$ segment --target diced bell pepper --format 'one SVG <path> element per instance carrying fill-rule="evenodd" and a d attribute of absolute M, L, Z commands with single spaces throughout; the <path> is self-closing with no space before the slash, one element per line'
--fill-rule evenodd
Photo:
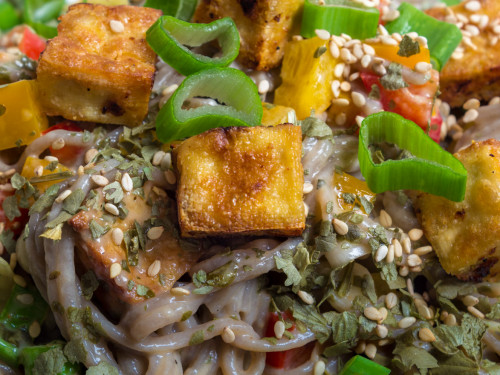
<path fill-rule="evenodd" d="M 337 197 L 338 205 L 342 210 L 342 212 L 351 211 L 356 204 L 361 207 L 362 211 L 365 213 L 363 206 L 360 203 L 360 198 L 363 197 L 369 201 L 373 203 L 375 199 L 375 195 L 369 188 L 366 182 L 346 173 L 339 174 L 337 172 L 334 176 L 334 185 L 337 192 Z M 352 194 L 356 196 L 355 201 L 351 203 L 346 202 L 346 201 L 343 197 L 344 193 Z"/>
<path fill-rule="evenodd" d="M 45 176 L 57 173 L 66 172 L 70 170 L 60 163 L 59 163 L 55 169 L 51 171 L 45 168 L 51 163 L 44 159 L 40 159 L 33 157 L 29 156 L 26 160 L 22 170 L 21 175 L 29 180 L 30 179 L 36 176 L 35 170 L 41 166 L 43 169 L 41 176 Z M 34 186 L 42 193 L 49 187 L 54 184 L 62 181 L 65 179 L 54 180 L 45 182 L 33 183 Z"/>
<path fill-rule="evenodd" d="M 276 125 L 290 122 L 289 115 L 291 111 L 295 111 L 292 108 L 279 105 L 275 105 L 268 103 L 263 103 L 263 116 L 261 121 L 263 126 L 272 126 Z"/>
<path fill-rule="evenodd" d="M 420 52 L 416 54 L 407 57 L 399 55 L 398 56 L 399 46 L 386 45 L 382 43 L 366 43 L 374 48 L 376 56 L 380 57 L 388 61 L 398 63 L 408 67 L 409 68 L 414 70 L 416 63 L 421 62 L 425 62 L 430 63 L 430 54 L 429 49 L 420 46 Z"/>

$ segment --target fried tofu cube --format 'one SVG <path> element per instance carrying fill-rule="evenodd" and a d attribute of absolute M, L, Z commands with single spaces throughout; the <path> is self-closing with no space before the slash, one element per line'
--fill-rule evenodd
<path fill-rule="evenodd" d="M 105 296 L 108 301 L 104 301 L 107 305 L 122 302 L 132 304 L 142 301 L 152 293 L 144 295 L 144 291 L 150 291 L 155 295 L 159 295 L 171 289 L 174 283 L 195 264 L 201 254 L 196 248 L 186 248 L 181 242 L 177 232 L 173 225 L 162 225 L 155 220 L 155 226 L 163 228 L 160 236 L 152 240 L 148 234 L 150 229 L 145 230 L 145 247 L 137 252 L 136 265 L 127 263 L 127 256 L 126 245 L 128 233 L 136 228 L 136 222 L 144 229 L 152 226 L 146 223 L 152 216 L 153 210 L 158 211 L 157 218 L 165 219 L 171 223 L 176 221 L 175 212 L 175 203 L 164 194 L 158 195 L 150 182 L 143 186 L 145 198 L 131 193 L 125 193 L 122 202 L 128 211 L 127 215 L 124 219 L 118 218 L 111 224 L 106 221 L 101 208 L 104 203 L 102 188 L 97 189 L 95 201 L 87 201 L 88 209 L 78 212 L 69 222 L 78 235 L 77 248 L 78 259 L 86 270 L 93 270 L 99 280 L 103 282 L 108 292 Z M 98 238 L 94 238 L 91 224 L 93 220 L 103 228 L 110 227 L 108 231 Z M 117 244 L 113 237 L 113 230 L 119 228 L 126 236 L 121 244 Z M 121 270 L 124 264 L 128 265 L 129 270 Z M 119 269 L 115 275 L 113 267 Z M 155 210 L 150 202 L 155 202 Z M 112 266 L 119 263 L 120 267 Z"/>
<path fill-rule="evenodd" d="M 224 17 L 231 17 L 235 22 L 239 31 L 241 40 L 240 53 L 238 59 L 248 68 L 267 71 L 279 65 L 283 56 L 285 45 L 294 33 L 299 34 L 298 27 L 304 0 L 277 1 L 273 0 L 252 0 L 248 1 L 234 0 L 201 0 L 198 5 L 193 18 L 195 22 L 208 23 Z"/>
<path fill-rule="evenodd" d="M 174 150 L 175 161 L 179 175 L 179 181 L 177 193 L 179 222 L 182 236 L 193 237 L 240 235 L 270 235 L 291 236 L 300 235 L 305 227 L 305 212 L 302 198 L 303 182 L 303 168 L 301 163 L 302 139 L 300 127 L 289 124 L 283 124 L 272 127 L 235 127 L 214 129 L 188 139 Z"/>
<path fill-rule="evenodd" d="M 135 126 L 140 124 L 146 115 L 155 72 L 156 55 L 146 42 L 144 34 L 162 13 L 155 9 L 129 6 L 108 7 L 96 4 L 77 4 L 70 7 L 58 26 L 58 36 L 50 40 L 40 59 L 37 71 L 38 88 L 42 104 L 46 113 L 52 116 L 60 116 L 72 120 Z"/>
<path fill-rule="evenodd" d="M 486 141 L 474 143 L 467 148 L 460 151 L 454 155 L 461 161 L 468 172 L 467 184 L 465 198 L 462 202 L 453 202 L 444 198 L 424 193 L 417 193 L 413 200 L 417 215 L 420 220 L 425 234 L 436 252 L 445 271 L 463 280 L 479 281 L 484 278 L 491 281 L 500 281 L 500 265 L 499 261 L 500 253 L 500 142 L 492 139 Z"/>
<path fill-rule="evenodd" d="M 456 14 L 469 19 L 474 15 L 478 20 L 477 24 L 471 23 L 475 27 L 481 27 L 482 17 L 487 16 L 490 21 L 486 23 L 477 36 L 470 36 L 471 46 L 462 41 L 460 47 L 464 48 L 463 57 L 459 59 L 450 59 L 441 71 L 440 82 L 441 99 L 447 102 L 453 107 L 459 107 L 472 96 L 481 100 L 488 100 L 500 94 L 500 45 L 498 41 L 498 35 L 493 30 L 493 20 L 499 20 L 500 8 L 500 2 L 496 0 L 482 0 L 480 10 L 474 12 L 467 10 L 465 6 L 466 2 L 447 8 L 434 8 L 427 10 L 428 14 L 442 21 L 451 21 Z"/>

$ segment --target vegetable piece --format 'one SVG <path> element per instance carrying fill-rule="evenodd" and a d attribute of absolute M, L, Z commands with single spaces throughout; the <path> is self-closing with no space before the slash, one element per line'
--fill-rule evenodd
<path fill-rule="evenodd" d="M 51 350 L 56 350 L 60 353 L 58 358 L 54 358 L 55 361 L 60 360 L 61 371 L 58 372 L 58 375 L 62 375 L 81 374 L 81 366 L 78 362 L 73 364 L 68 361 L 66 363 L 62 362 L 68 359 L 62 353 L 63 346 L 62 342 L 56 341 L 46 345 L 32 346 L 23 348 L 19 357 L 19 361 L 23 366 L 25 370 L 26 375 L 32 375 L 35 364 L 40 355 Z"/>
<path fill-rule="evenodd" d="M 426 37 L 431 57 L 431 61 L 435 69 L 439 71 L 443 68 L 453 52 L 462 39 L 462 34 L 456 25 L 450 23 L 439 21 L 427 15 L 410 4 L 404 2 L 399 7 L 400 16 L 393 21 L 386 24 L 386 29 L 391 33 L 399 33 L 402 35 L 411 32 L 416 32 L 420 35 Z"/>
<path fill-rule="evenodd" d="M 24 27 L 23 36 L 19 44 L 19 49 L 30 58 L 34 60 L 38 60 L 40 55 L 45 48 L 46 44 L 45 40 L 40 37 L 35 33 L 28 27 Z"/>
<path fill-rule="evenodd" d="M 6 0 L 2 0 L 0 3 L 0 30 L 5 31 L 10 29 L 16 25 L 19 24 L 20 20 L 16 10 L 13 5 Z"/>
<path fill-rule="evenodd" d="M 334 184 L 337 194 L 338 205 L 341 209 L 344 212 L 353 210 L 357 203 L 365 213 L 369 214 L 372 211 L 367 207 L 372 207 L 376 195 L 370 190 L 366 182 L 359 179 L 349 174 L 343 172 L 340 174 L 334 174 Z"/>
<path fill-rule="evenodd" d="M 389 368 L 384 367 L 379 364 L 359 355 L 356 355 L 348 361 L 341 371 L 339 375 L 387 375 L 391 372 Z"/>
<path fill-rule="evenodd" d="M 233 20 L 227 17 L 208 24 L 194 24 L 182 21 L 170 16 L 163 16 L 158 19 L 149 29 L 146 33 L 146 40 L 155 52 L 167 63 L 176 69 L 179 73 L 187 76 L 204 69 L 216 67 L 226 67 L 237 57 L 239 50 L 239 33 Z M 209 57 L 192 51 L 187 47 L 198 47 L 216 39 L 221 47 L 221 55 L 217 57 Z"/>
<path fill-rule="evenodd" d="M 396 114 L 388 112 L 381 112 L 369 116 L 364 119 L 360 130 L 358 156 L 361 171 L 366 180 L 368 185 L 373 192 L 378 193 L 390 190 L 410 189 L 424 191 L 436 195 L 442 196 L 454 201 L 462 201 L 464 198 L 467 179 L 467 172 L 461 162 L 455 158 L 430 139 L 416 124 Z M 377 164 L 373 161 L 369 146 L 380 142 L 386 142 L 395 144 L 402 149 L 410 152 L 412 156 L 401 160 L 387 160 Z"/>
<path fill-rule="evenodd" d="M 0 150 L 8 149 L 18 146 L 29 144 L 34 140 L 39 137 L 42 131 L 47 128 L 48 121 L 40 106 L 36 92 L 36 85 L 35 81 L 23 80 L 0 87 L 0 108 L 4 112 L 0 116 L 0 134 L 3 134 L 0 138 Z"/>
<path fill-rule="evenodd" d="M 167 1 L 163 0 L 147 0 L 143 6 L 148 7 L 159 9 L 163 11 L 163 15 L 171 16 L 183 21 L 190 21 L 196 8 L 198 0 L 171 0 Z"/>
<path fill-rule="evenodd" d="M 19 349 L 14 345 L 0 338 L 0 360 L 4 362 L 8 365 L 15 368 L 18 366 L 18 355 Z"/>
<path fill-rule="evenodd" d="M 68 168 L 61 164 L 53 165 L 47 160 L 34 157 L 28 156 L 21 172 L 21 175 L 29 180 L 33 178 L 39 178 L 40 182 L 33 180 L 31 181 L 41 194 L 49 187 L 54 184 L 62 181 L 69 176 L 65 174 L 70 172 Z M 42 172 L 40 176 L 39 176 L 34 172 L 41 168 Z"/>
<path fill-rule="evenodd" d="M 4 223 L 4 232 L 0 233 L 0 238 L 7 236 L 7 231 L 11 230 L 14 236 L 12 237 L 16 237 L 24 230 L 24 226 L 27 222 L 29 218 L 28 214 L 28 210 L 24 208 L 19 208 L 20 216 L 17 216 L 10 221 L 5 212 L 5 208 L 3 206 L 6 199 L 14 195 L 16 191 L 0 191 L 0 223 Z M 7 247 L 4 241 L 4 247 L 8 248 Z M 13 202 L 17 203 L 17 198 Z"/>
<path fill-rule="evenodd" d="M 166 142 L 192 136 L 217 127 L 242 126 L 253 126 L 260 125 L 263 111 L 257 88 L 251 79 L 241 71 L 231 68 L 213 68 L 201 71 L 186 78 L 159 112 L 156 123 L 158 137 L 162 142 Z M 182 108 L 186 100 L 198 96 L 212 98 L 225 105 L 210 106 L 206 105 L 197 108 L 187 109 Z"/>
<path fill-rule="evenodd" d="M 62 148 L 57 150 L 51 147 L 50 148 L 51 155 L 57 157 L 60 162 L 64 164 L 67 161 L 73 160 L 81 154 L 84 150 L 84 148 L 75 146 L 65 146 Z M 55 130 L 65 130 L 75 132 L 82 132 L 82 129 L 73 122 L 69 121 L 64 121 L 52 126 L 41 133 L 44 135 Z"/>
<path fill-rule="evenodd" d="M 274 104 L 295 108 L 298 120 L 302 120 L 308 117 L 313 110 L 317 116 L 322 113 L 331 105 L 333 97 L 331 86 L 334 76 L 334 71 L 333 67 L 340 61 L 334 58 L 328 50 L 328 41 L 324 41 L 317 37 L 299 41 L 291 41 L 286 45 L 284 58 L 281 73 L 282 83 L 275 92 Z"/>
<path fill-rule="evenodd" d="M 263 103 L 263 110 L 262 125 L 267 126 L 272 126 L 285 123 L 292 123 L 295 118 L 295 112 L 292 108 L 278 105 L 274 105 L 269 103 Z"/>
<path fill-rule="evenodd" d="M 382 43 L 366 43 L 370 45 L 374 48 L 376 56 L 383 58 L 388 61 L 398 63 L 408 67 L 409 68 L 414 70 L 416 63 L 421 62 L 425 62 L 430 63 L 430 54 L 429 49 L 420 47 L 420 52 L 407 57 L 399 55 L 398 52 L 400 48 L 399 46 L 386 45 Z"/>
<path fill-rule="evenodd" d="M 318 0 L 306 0 L 304 4 L 304 11 L 302 20 L 301 35 L 307 38 L 315 36 L 315 29 L 324 29 L 335 35 L 339 35 L 342 33 L 349 35 L 354 39 L 365 39 L 373 37 L 376 35 L 379 17 L 379 13 L 378 9 L 365 6 L 356 2 L 348 0 L 328 0 L 324 1 L 324 5 L 320 5 Z"/>

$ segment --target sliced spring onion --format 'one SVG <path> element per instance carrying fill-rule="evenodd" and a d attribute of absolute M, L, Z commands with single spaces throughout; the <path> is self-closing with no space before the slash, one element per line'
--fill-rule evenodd
<path fill-rule="evenodd" d="M 16 25 L 20 23 L 19 15 L 18 15 L 16 10 L 12 4 L 5 0 L 1 0 L 0 3 L 0 30 L 5 31 L 10 29 Z"/>
<path fill-rule="evenodd" d="M 419 10 L 409 3 L 403 3 L 399 7 L 400 16 L 396 19 L 386 24 L 386 29 L 391 33 L 399 33 L 402 35 L 411 32 L 416 32 L 427 39 L 428 46 L 431 56 L 431 60 L 435 69 L 440 71 L 444 66 L 462 39 L 462 34 L 456 25 L 450 23 L 439 21 Z"/>
<path fill-rule="evenodd" d="M 233 20 L 229 18 L 225 18 L 214 21 L 208 24 L 194 24 L 182 21 L 170 16 L 162 16 L 149 29 L 146 34 L 146 40 L 156 53 L 167 63 L 175 69 L 181 74 L 188 75 L 207 68 L 228 66 L 238 55 L 240 42 L 238 30 Z M 187 47 L 198 47 L 213 40 L 217 40 L 221 48 L 221 55 L 217 57 L 209 57 L 192 51 Z"/>
<path fill-rule="evenodd" d="M 359 142 L 358 157 L 361 171 L 370 189 L 376 193 L 392 190 L 410 189 L 422 191 L 441 196 L 453 201 L 460 201 L 464 199 L 467 177 L 467 172 L 462 163 L 451 154 L 444 150 L 426 134 L 419 126 L 397 114 L 389 112 L 381 112 L 368 116 L 363 120 L 359 135 Z M 397 145 L 401 149 L 409 151 L 414 157 L 398 160 L 385 160 L 378 164 L 373 161 L 369 147 L 369 145 L 385 142 Z"/>
<path fill-rule="evenodd" d="M 365 39 L 373 37 L 376 35 L 379 17 L 379 12 L 377 8 L 371 8 L 350 0 L 324 0 L 325 5 L 320 5 L 318 0 L 306 0 L 304 4 L 304 11 L 302 20 L 301 31 L 302 36 L 308 38 L 315 36 L 315 29 L 323 29 L 329 31 L 330 34 L 337 35 L 344 33 L 356 39 Z"/>
<path fill-rule="evenodd" d="M 263 111 L 257 88 L 251 79 L 241 71 L 231 68 L 211 68 L 199 72 L 187 77 L 167 102 L 161 109 L 156 119 L 157 135 L 162 142 L 168 142 L 199 134 L 207 130 L 218 127 L 239 126 L 253 126 L 260 125 Z M 188 109 L 183 108 L 185 102 L 194 97 L 212 98 L 225 105 L 218 105 L 214 106 L 206 105 L 200 107 Z"/>
<path fill-rule="evenodd" d="M 24 0 L 23 21 L 34 29 L 36 33 L 46 38 L 54 38 L 57 34 L 57 26 L 51 26 L 51 23 L 55 25 L 57 19 L 61 13 L 65 4 L 65 0 L 53 0 L 49 1 L 41 0 Z"/>
<path fill-rule="evenodd" d="M 184 21 L 190 21 L 194 13 L 197 4 L 197 0 L 146 0 L 144 7 L 148 7 L 162 10 L 163 15 L 171 16 Z"/>
<path fill-rule="evenodd" d="M 387 368 L 379 364 L 359 355 L 356 355 L 348 361 L 341 371 L 339 375 L 388 375 L 391 371 Z"/>

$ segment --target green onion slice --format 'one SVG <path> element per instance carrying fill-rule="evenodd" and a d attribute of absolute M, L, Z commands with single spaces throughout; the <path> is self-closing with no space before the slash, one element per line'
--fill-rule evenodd
<path fill-rule="evenodd" d="M 57 34 L 56 22 L 65 4 L 65 0 L 53 0 L 49 1 L 43 0 L 24 0 L 23 21 L 34 29 L 36 33 L 46 38 L 54 38 Z"/>
<path fill-rule="evenodd" d="M 206 24 L 194 24 L 182 21 L 170 16 L 162 16 L 149 29 L 146 34 L 146 40 L 156 53 L 168 64 L 178 71 L 182 75 L 188 75 L 207 68 L 228 66 L 238 56 L 240 42 L 238 30 L 233 20 L 229 18 L 225 18 Z M 197 47 L 215 40 L 217 40 L 221 48 L 221 55 L 217 57 L 209 57 L 192 51 L 187 47 Z"/>
<path fill-rule="evenodd" d="M 418 190 L 445 197 L 450 200 L 459 202 L 464 199 L 467 177 L 467 172 L 462 163 L 451 154 L 444 150 L 435 142 L 416 124 L 395 113 L 387 112 L 381 112 L 368 116 L 363 120 L 359 135 L 359 146 L 358 155 L 361 171 L 370 189 L 376 193 L 392 190 L 409 189 Z M 402 149 L 410 152 L 414 157 L 407 158 L 402 160 L 387 160 L 377 164 L 373 160 L 368 146 L 386 141 L 398 146 Z"/>
<path fill-rule="evenodd" d="M 185 21 L 190 21 L 194 13 L 197 4 L 197 0 L 146 0 L 144 7 L 148 7 L 162 10 L 164 16 L 165 15 L 172 16 L 178 19 Z"/>
<path fill-rule="evenodd" d="M 399 33 L 402 35 L 411 32 L 417 32 L 418 34 L 427 38 L 428 47 L 431 55 L 431 60 L 435 69 L 440 71 L 444 66 L 462 39 L 462 33 L 456 25 L 438 20 L 430 16 L 419 10 L 409 3 L 402 3 L 399 7 L 400 16 L 396 19 L 386 24 L 386 29 L 391 33 Z"/>
<path fill-rule="evenodd" d="M 157 137 L 163 142 L 168 142 L 199 134 L 213 128 L 235 126 L 253 126 L 260 125 L 263 111 L 257 88 L 251 79 L 241 71 L 231 68 L 213 68 L 201 71 L 187 77 L 161 109 L 156 119 Z M 185 101 L 194 97 L 212 98 L 223 104 L 214 106 L 206 105 L 200 107 L 188 109 L 183 108 Z"/>
<path fill-rule="evenodd" d="M 20 19 L 18 14 L 16 10 L 12 4 L 5 0 L 1 0 L 0 3 L 0 30 L 5 31 L 9 30 L 16 25 L 20 23 Z"/>
<path fill-rule="evenodd" d="M 315 37 L 315 29 L 323 29 L 329 31 L 330 34 L 337 35 L 344 33 L 356 39 L 366 39 L 376 36 L 379 17 L 379 9 L 368 7 L 353 1 L 345 0 L 325 0 L 325 5 L 320 5 L 318 0 L 306 0 L 304 4 L 304 9 L 301 28 L 301 36 L 308 38 Z"/>
<path fill-rule="evenodd" d="M 388 375 L 391 371 L 387 368 L 377 363 L 359 355 L 356 355 L 348 361 L 341 371 L 339 375 Z"/>

